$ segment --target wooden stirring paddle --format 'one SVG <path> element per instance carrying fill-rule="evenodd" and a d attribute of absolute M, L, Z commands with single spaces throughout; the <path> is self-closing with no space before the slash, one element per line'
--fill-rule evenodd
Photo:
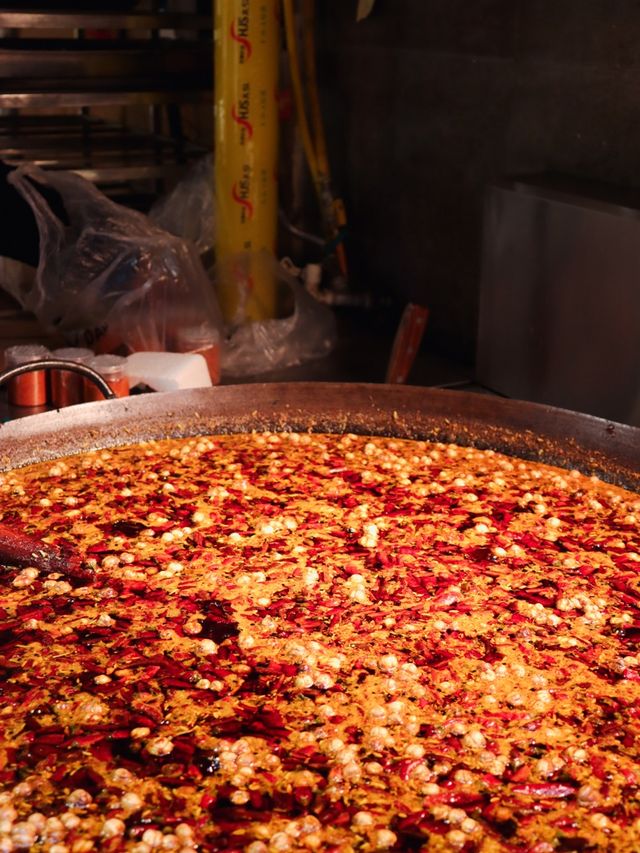
<path fill-rule="evenodd" d="M 88 580 L 92 578 L 94 574 L 93 570 L 82 563 L 79 557 L 75 554 L 46 543 L 40 539 L 0 523 L 0 565 L 10 565 L 24 567 L 34 567 L 47 572 L 57 572 L 69 577 Z"/>

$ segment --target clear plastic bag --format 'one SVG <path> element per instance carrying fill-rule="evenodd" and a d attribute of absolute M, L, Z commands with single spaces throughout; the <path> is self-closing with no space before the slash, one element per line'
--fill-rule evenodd
<path fill-rule="evenodd" d="M 269 253 L 265 251 L 252 256 L 238 256 L 233 259 L 234 273 L 239 287 L 243 287 L 243 277 L 237 273 L 242 266 L 248 271 L 244 277 L 245 286 L 250 277 L 249 269 L 255 272 L 257 263 L 263 273 L 270 272 L 276 280 L 279 302 L 286 316 L 280 319 L 272 319 L 242 323 L 233 330 L 223 349 L 221 366 L 223 374 L 235 377 L 254 375 L 303 363 L 327 355 L 335 345 L 336 337 L 335 319 L 331 310 L 311 296 L 297 279 L 292 275 Z"/>
<path fill-rule="evenodd" d="M 215 241 L 216 218 L 213 185 L 213 155 L 207 155 L 196 162 L 176 185 L 170 193 L 160 198 L 149 211 L 149 217 L 153 223 L 170 233 L 194 243 L 203 257 L 212 258 Z"/>
<path fill-rule="evenodd" d="M 192 240 L 198 247 L 208 269 L 217 282 L 221 304 L 234 303 L 233 322 L 222 352 L 221 368 L 223 376 L 244 377 L 296 365 L 328 354 L 335 344 L 336 336 L 335 321 L 331 310 L 320 303 L 267 251 L 230 257 L 215 268 L 210 267 L 214 249 L 216 221 L 212 156 L 208 156 L 197 162 L 170 194 L 155 204 L 149 213 L 154 222 L 174 234 Z M 275 281 L 282 318 L 249 322 L 247 318 L 247 298 L 253 281 L 266 277 Z M 268 314 L 271 307 L 259 304 L 253 289 L 253 307 Z M 221 290 L 231 284 L 235 291 L 233 297 Z"/>
<path fill-rule="evenodd" d="M 70 343 L 88 345 L 100 352 L 171 351 L 178 329 L 205 322 L 221 328 L 222 322 L 214 291 L 193 244 L 163 231 L 142 214 L 113 202 L 86 180 L 70 172 L 44 172 L 33 166 L 23 166 L 11 173 L 8 178 L 33 209 L 40 235 L 40 260 L 34 285 L 11 294 L 28 310 L 32 311 L 46 329 L 62 333 Z M 66 225 L 55 215 L 38 189 L 43 184 L 60 194 L 68 220 Z"/>

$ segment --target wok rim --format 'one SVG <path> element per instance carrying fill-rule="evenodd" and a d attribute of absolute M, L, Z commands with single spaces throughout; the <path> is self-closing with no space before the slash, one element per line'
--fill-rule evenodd
<path fill-rule="evenodd" d="M 459 443 L 581 471 L 640 493 L 640 429 L 601 418 L 541 404 L 503 398 L 466 391 L 422 387 L 358 383 L 294 382 L 232 385 L 149 394 L 83 404 L 30 416 L 0 426 L 0 471 L 100 448 L 109 448 L 152 439 L 217 433 L 270 431 L 348 432 Z"/>

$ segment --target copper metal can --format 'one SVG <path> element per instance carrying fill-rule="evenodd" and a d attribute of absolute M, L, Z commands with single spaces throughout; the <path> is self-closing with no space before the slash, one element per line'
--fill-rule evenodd
<path fill-rule="evenodd" d="M 47 401 L 47 379 L 45 370 L 35 370 L 16 377 L 8 383 L 8 400 L 11 405 L 23 407 L 36 407 L 45 405 Z M 46 347 L 36 344 L 10 346 L 4 351 L 5 365 L 7 369 L 34 362 L 45 360 L 51 357 L 51 353 Z"/>
<path fill-rule="evenodd" d="M 83 387 L 83 377 L 71 371 L 55 369 L 50 372 L 51 403 L 58 408 L 74 405 L 83 402 L 84 398 Z M 51 355 L 55 358 L 82 364 L 87 364 L 94 356 L 93 350 L 77 347 L 68 347 L 54 350 Z"/>
<path fill-rule="evenodd" d="M 129 395 L 129 377 L 127 371 L 127 359 L 121 356 L 105 354 L 94 356 L 87 364 L 102 376 L 117 397 L 125 397 Z M 98 387 L 90 380 L 85 378 L 83 384 L 85 401 L 95 401 L 104 399 L 104 396 Z"/>

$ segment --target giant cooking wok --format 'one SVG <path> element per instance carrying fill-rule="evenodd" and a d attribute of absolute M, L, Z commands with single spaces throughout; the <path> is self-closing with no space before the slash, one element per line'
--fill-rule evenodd
<path fill-rule="evenodd" d="M 0 427 L 0 470 L 7 469 L 101 447 L 111 447 L 156 438 L 262 430 L 341 432 L 429 439 L 487 448 L 592 474 L 636 491 L 640 491 L 640 429 L 546 406 L 471 393 L 446 390 L 378 385 L 326 383 L 276 383 L 234 386 L 145 395 L 75 406 L 10 422 Z"/>
<path fill-rule="evenodd" d="M 152 395 L 129 399 L 92 403 L 36 416 L 0 427 L 0 465 L 10 467 L 40 460 L 52 458 L 97 447 L 108 447 L 155 437 L 198 435 L 200 433 L 246 431 L 251 429 L 353 431 L 359 433 L 431 438 L 444 441 L 454 441 L 479 447 L 491 447 L 506 452 L 590 472 L 640 491 L 640 430 L 609 423 L 591 417 L 545 407 L 464 393 L 428 390 L 415 388 L 399 388 L 390 386 L 366 386 L 366 385 L 324 385 L 324 384 L 254 385 Z M 202 849 L 254 849 L 253 845 L 245 846 L 245 840 L 256 837 L 252 833 L 236 842 L 234 833 L 245 831 L 254 826 L 255 821 L 261 821 L 256 825 L 271 833 L 270 824 L 272 818 L 281 821 L 288 820 L 290 814 L 297 820 L 306 813 L 307 820 L 313 818 L 315 822 L 313 826 L 319 826 L 324 832 L 323 824 L 332 826 L 341 820 L 347 832 L 342 815 L 346 814 L 348 823 L 350 805 L 340 806 L 341 799 L 335 803 L 324 795 L 325 788 L 319 788 L 315 793 L 307 779 L 318 779 L 315 773 L 305 779 L 305 786 L 295 789 L 291 796 L 291 803 L 296 790 L 306 791 L 304 805 L 295 800 L 295 806 L 281 805 L 270 798 L 279 777 L 273 774 L 263 774 L 276 781 L 269 781 L 263 798 L 257 788 L 255 805 L 245 812 L 242 804 L 250 801 L 247 791 L 239 791 L 241 799 L 229 799 L 229 786 L 236 785 L 232 776 L 228 786 L 214 780 L 209 788 L 208 774 L 219 773 L 222 755 L 234 755 L 224 748 L 218 751 L 219 744 L 235 741 L 235 745 L 239 743 L 238 734 L 247 733 L 247 737 L 254 737 L 267 744 L 266 750 L 280 750 L 278 738 L 288 737 L 288 729 L 284 727 L 282 716 L 275 716 L 270 704 L 273 702 L 278 713 L 291 696 L 287 681 L 284 687 L 274 687 L 273 684 L 280 684 L 280 681 L 259 682 L 258 679 L 263 677 L 255 664 L 245 666 L 246 659 L 238 641 L 235 640 L 235 634 L 241 635 L 234 621 L 235 634 L 227 634 L 227 628 L 231 624 L 223 609 L 223 603 L 209 600 L 209 595 L 197 599 L 197 604 L 188 595 L 183 595 L 174 589 L 177 603 L 175 609 L 182 623 L 185 613 L 182 612 L 182 603 L 199 608 L 204 605 L 222 608 L 223 622 L 222 623 L 221 646 L 226 642 L 237 642 L 238 660 L 242 661 L 248 692 L 235 695 L 229 712 L 223 703 L 227 701 L 226 697 L 218 704 L 217 694 L 214 694 L 213 705 L 209 705 L 207 700 L 180 700 L 184 705 L 189 704 L 190 713 L 195 715 L 188 718 L 190 721 L 201 721 L 198 725 L 201 729 L 206 726 L 207 734 L 215 739 L 215 751 L 202 751 L 196 739 L 199 730 L 197 725 L 191 733 L 192 722 L 183 728 L 182 717 L 178 722 L 179 728 L 158 728 L 166 722 L 169 724 L 172 712 L 164 716 L 164 709 L 158 718 L 152 719 L 154 738 L 147 747 L 147 754 L 129 751 L 135 733 L 145 732 L 145 738 L 153 733 L 147 725 L 149 718 L 143 717 L 146 728 L 139 728 L 139 719 L 126 716 L 127 723 L 117 723 L 119 731 L 112 734 L 105 731 L 101 721 L 97 732 L 94 725 L 85 725 L 82 717 L 77 732 L 87 732 L 87 736 L 92 739 L 97 736 L 98 747 L 106 749 L 106 752 L 99 752 L 99 761 L 104 763 L 107 768 L 113 766 L 113 762 L 119 761 L 122 754 L 132 756 L 132 761 L 126 765 L 132 768 L 130 784 L 136 784 L 136 773 L 140 772 L 139 753 L 145 767 L 152 768 L 153 776 L 162 791 L 168 790 L 162 786 L 172 784 L 173 774 L 183 773 L 186 753 L 177 753 L 176 763 L 160 764 L 163 757 L 173 752 L 174 742 L 167 736 L 167 732 L 179 731 L 183 740 L 175 742 L 184 750 L 188 746 L 191 748 L 189 755 L 194 756 L 197 748 L 199 762 L 201 757 L 207 762 L 204 764 L 193 765 L 197 771 L 202 766 L 207 775 L 200 773 L 200 782 L 194 782 L 192 776 L 188 776 L 188 785 L 183 785 L 181 791 L 192 790 L 191 799 L 179 800 L 176 807 L 177 814 L 172 810 L 175 802 L 167 793 L 165 808 L 171 808 L 171 819 L 184 816 L 193 822 L 196 808 L 205 812 L 198 831 L 202 833 Z M 446 820 L 443 825 L 438 817 L 437 827 L 444 826 L 445 832 L 454 812 L 466 816 L 460 825 L 462 828 L 470 819 L 473 831 L 482 824 L 476 818 L 480 816 L 490 836 L 497 839 L 495 849 L 524 849 L 521 845 L 528 840 L 522 837 L 515 838 L 513 847 L 507 840 L 503 847 L 500 838 L 510 839 L 518 831 L 518 821 L 521 817 L 531 818 L 539 813 L 543 822 L 547 813 L 544 809 L 555 809 L 556 824 L 548 824 L 555 829 L 559 815 L 567 808 L 566 814 L 573 815 L 576 797 L 593 792 L 593 788 L 584 784 L 577 788 L 562 781 L 514 784 L 515 776 L 503 777 L 505 767 L 501 764 L 496 768 L 492 763 L 487 775 L 489 779 L 502 780 L 503 788 L 496 787 L 478 794 L 479 799 L 473 799 L 474 794 L 471 793 L 472 799 L 435 800 L 434 796 L 439 797 L 441 790 L 446 798 L 455 793 L 464 798 L 470 795 L 465 789 L 465 783 L 454 777 L 458 788 L 446 790 L 436 783 L 434 787 L 438 793 L 431 792 L 427 794 L 426 788 L 420 790 L 419 798 L 415 793 L 410 802 L 421 803 L 420 810 L 404 811 L 404 805 L 392 805 L 387 813 L 381 818 L 383 825 L 393 826 L 393 830 L 376 830 L 375 845 L 368 845 L 366 849 L 394 849 L 397 851 L 417 848 L 416 841 L 425 845 L 421 849 L 431 849 L 432 823 L 429 810 L 432 806 L 442 808 L 444 802 L 462 805 L 473 810 L 474 818 L 467 818 L 464 808 L 446 809 Z M 501 645 L 515 646 L 511 639 L 517 630 L 518 648 L 533 649 L 533 639 L 528 646 L 520 647 L 520 641 L 529 643 L 526 637 L 546 636 L 548 627 L 536 623 L 537 635 L 526 626 L 513 627 L 513 631 L 497 617 L 491 616 L 492 627 L 486 637 L 488 629 L 478 637 L 476 629 L 470 632 L 471 642 L 482 644 L 482 648 L 472 650 L 466 640 L 463 641 L 460 638 L 467 635 L 458 630 L 441 633 L 440 627 L 432 646 L 421 640 L 419 656 L 420 667 L 433 667 L 433 672 L 428 673 L 430 683 L 435 683 L 436 677 L 440 686 L 433 693 L 442 703 L 443 713 L 448 722 L 459 724 L 465 720 L 475 720 L 479 710 L 471 703 L 472 693 L 463 694 L 462 698 L 456 698 L 455 694 L 449 694 L 450 682 L 442 680 L 442 672 L 436 676 L 436 670 L 443 661 L 446 663 L 456 657 L 458 660 L 471 656 L 479 665 L 478 654 L 488 666 L 502 659 L 504 652 L 497 650 L 497 646 L 492 640 L 505 629 L 504 639 L 507 641 Z M 144 702 L 158 696 L 162 709 L 166 698 L 160 679 L 154 682 L 154 673 L 159 670 L 166 677 L 164 668 L 174 664 L 173 655 L 167 654 L 166 648 L 157 644 L 160 631 L 158 629 L 174 623 L 167 622 L 169 609 L 167 606 L 168 595 L 166 599 L 160 589 L 161 597 L 155 595 L 137 596 L 141 589 L 147 589 L 144 582 L 135 592 L 123 587 L 122 595 L 118 590 L 118 610 L 120 610 L 120 598 L 123 602 L 123 611 L 120 615 L 137 620 L 124 623 L 137 625 L 137 640 L 142 646 L 135 645 L 121 647 L 127 654 L 133 655 L 133 662 L 143 661 L 145 666 L 153 660 L 153 665 L 149 669 L 151 674 L 147 678 L 145 669 L 141 678 L 145 678 L 145 694 L 137 694 L 138 701 L 144 695 Z M 76 770 L 77 764 L 71 765 L 75 771 L 70 777 L 67 770 L 77 753 L 76 728 L 73 729 L 73 736 L 67 739 L 67 730 L 54 731 L 52 736 L 65 738 L 61 745 L 44 746 L 44 749 L 57 750 L 48 754 L 53 755 L 52 761 L 59 763 L 52 772 L 52 778 L 62 778 L 60 790 L 51 795 L 57 803 L 63 796 L 67 807 L 74 805 L 79 794 L 83 798 L 92 796 L 83 787 L 86 784 L 84 780 L 89 777 L 93 784 L 94 777 L 80 776 L 81 783 L 76 775 L 81 769 Z M 614 731 L 616 738 L 634 734 L 632 729 L 627 730 L 628 718 L 634 709 L 623 703 L 614 705 L 609 692 L 609 684 L 605 681 L 606 693 L 595 691 L 595 695 L 591 695 L 592 683 L 584 693 L 590 694 L 592 703 L 587 709 L 594 709 L 594 717 L 604 727 L 601 729 L 589 729 L 591 731 L 604 731 L 603 738 L 614 737 L 608 733 Z M 93 681 L 82 682 L 75 667 L 85 654 L 93 655 L 95 634 L 82 635 L 74 645 L 68 647 L 66 657 L 64 651 L 59 654 L 56 650 L 54 658 L 47 657 L 49 664 L 53 663 L 57 670 L 63 658 L 67 661 L 64 679 L 60 680 L 56 674 L 52 679 L 53 683 L 64 685 L 64 689 L 78 689 L 76 685 L 97 683 L 97 677 Z M 427 760 L 426 755 L 428 754 L 434 761 L 441 756 L 440 741 L 434 735 L 434 742 L 439 745 L 429 747 L 430 752 L 425 754 L 422 744 L 419 742 L 418 734 L 415 742 L 406 742 L 415 748 L 418 747 L 419 757 L 406 763 L 408 758 L 396 762 L 394 751 L 385 752 L 386 745 L 373 747 L 377 752 L 394 757 L 387 762 L 385 757 L 385 766 L 374 762 L 374 765 L 384 769 L 385 779 L 395 779 L 394 785 L 401 784 L 406 787 L 410 784 L 407 780 L 410 765 L 425 766 L 420 763 Z M 394 654 L 386 654 L 395 647 L 386 645 L 392 633 L 383 634 L 385 644 L 380 639 L 378 630 L 371 632 L 371 639 L 366 630 L 359 644 L 352 639 L 339 647 L 347 649 L 351 657 L 345 657 L 348 672 L 352 664 L 358 672 L 365 672 L 362 663 L 356 659 L 369 644 L 380 653 L 384 649 L 385 654 L 374 660 L 374 666 L 389 664 L 393 673 L 399 659 Z M 201 656 L 193 656 L 193 669 L 177 669 L 179 678 L 171 674 L 173 670 L 170 671 L 165 690 L 173 692 L 195 689 L 202 692 L 213 685 L 199 673 L 201 667 L 210 665 L 204 662 Z M 121 810 L 113 813 L 131 818 L 130 831 L 123 820 L 114 819 L 123 834 L 126 830 L 129 838 L 134 839 L 133 833 L 139 829 L 144 842 L 147 832 L 164 832 L 174 826 L 160 808 L 150 807 L 150 820 L 153 821 L 148 828 L 143 821 Z M 94 602 L 100 600 L 103 608 L 101 590 L 99 599 L 94 597 L 94 592 L 86 587 L 78 587 L 78 590 L 84 589 L 76 598 L 62 594 L 55 597 L 62 600 L 61 606 L 71 608 L 78 616 L 81 616 L 83 625 L 85 622 L 92 624 L 90 619 L 84 619 L 85 612 L 93 615 L 98 611 Z M 375 701 L 389 704 L 384 706 L 391 708 L 391 704 L 402 707 L 406 705 L 401 701 L 390 703 L 391 679 L 385 678 L 371 686 L 371 682 L 367 682 L 367 703 Z M 296 618 L 304 619 L 290 635 L 283 630 L 284 637 L 295 636 L 296 641 L 315 629 L 309 627 L 304 614 L 305 596 L 284 598 L 281 601 L 288 601 L 287 606 L 295 606 L 297 615 Z M 99 657 L 100 672 L 109 671 L 111 658 L 103 658 L 104 645 L 113 642 L 113 637 L 117 636 L 119 644 L 122 628 L 107 612 L 104 614 L 109 624 L 115 624 L 110 640 L 108 630 L 104 640 L 101 634 L 94 646 L 103 650 Z M 537 760 L 541 753 L 537 751 L 542 746 L 530 728 L 515 730 L 514 738 L 521 737 L 521 742 L 527 744 L 526 750 L 521 752 L 532 760 Z M 310 711 L 307 703 L 313 700 L 306 698 L 302 707 L 304 715 L 287 717 L 287 726 L 304 726 L 304 730 L 316 726 L 315 712 Z M 337 629 L 333 636 L 333 621 L 314 622 L 314 625 L 322 625 L 320 636 L 327 639 L 329 649 L 336 649 L 342 643 L 342 636 Z M 586 735 L 580 721 L 585 719 L 577 715 L 569 732 L 570 743 L 581 744 L 588 737 L 589 750 L 593 750 L 591 733 Z M 542 667 L 548 676 L 554 659 L 551 648 L 545 645 L 536 651 L 538 667 Z M 466 843 L 465 831 L 456 829 L 447 833 L 447 839 L 451 841 L 450 849 L 463 850 L 462 844 L 458 843 L 461 834 L 464 849 L 481 849 L 474 844 L 471 848 Z M 465 749 L 479 749 L 487 744 L 482 731 L 473 729 L 464 735 L 468 738 Z M 26 660 L 28 654 L 32 663 L 35 656 L 30 650 L 30 645 L 21 641 L 13 645 L 11 667 L 17 667 L 15 655 L 22 655 L 21 660 Z M 635 634 L 616 634 L 615 649 L 627 649 L 635 655 Z M 378 730 L 378 733 L 387 732 L 387 728 L 372 725 L 368 717 L 368 735 L 363 733 L 363 729 L 350 724 L 344 731 L 354 730 L 364 738 L 370 738 L 366 743 L 372 743 L 370 739 L 373 736 L 374 728 Z M 354 704 L 361 717 L 334 716 L 336 713 L 333 709 L 326 719 L 347 721 L 364 719 L 363 698 L 361 697 L 360 705 Z M 594 824 L 593 820 L 608 821 L 609 818 L 600 812 L 590 813 L 595 806 L 579 806 L 585 812 L 588 809 L 591 822 L 586 826 L 592 836 Z M 347 747 L 340 738 L 320 736 L 324 744 L 328 740 L 333 744 L 336 742 L 340 745 L 340 762 L 353 744 L 350 741 Z M 511 603 L 511 584 L 503 588 L 499 584 L 495 585 L 499 592 L 497 601 L 502 608 L 506 599 Z M 455 617 L 457 600 L 438 596 L 438 603 L 434 606 L 447 610 L 453 605 L 452 619 Z M 498 707 L 503 709 L 511 702 L 520 704 L 523 701 L 516 690 L 509 693 Z M 544 720 L 544 731 L 541 734 L 543 748 L 548 741 L 545 731 L 559 731 L 558 729 L 546 729 L 549 710 L 540 713 L 540 719 Z M 565 656 L 566 665 L 574 665 L 583 673 L 587 665 L 579 658 Z M 342 774 L 342 764 L 335 766 L 336 758 L 327 759 L 328 763 L 320 765 L 324 768 L 323 772 L 332 773 L 335 768 Z M 301 759 L 296 756 L 304 750 L 294 750 L 286 754 L 294 757 L 292 767 L 306 767 L 306 758 Z M 447 573 L 443 590 L 455 589 L 460 593 L 461 588 L 452 586 L 457 574 Z M 624 813 L 631 808 L 631 798 L 637 790 L 637 786 L 628 786 L 633 793 L 629 794 L 629 805 L 620 797 L 618 801 Z M 573 836 L 562 837 L 561 829 L 557 835 L 562 843 L 557 849 L 575 849 L 573 846 L 569 848 L 565 842 L 572 843 Z M 499 738 L 495 726 L 499 717 L 489 713 L 491 737 Z M 597 681 L 601 688 L 603 680 L 599 672 L 600 667 L 595 666 L 587 671 L 593 673 L 593 681 Z M 605 849 L 604 845 L 597 848 L 590 844 L 588 835 L 576 836 L 576 843 L 586 841 L 590 849 Z M 126 686 L 126 677 L 133 677 L 130 670 L 113 667 L 118 677 L 123 674 Z M 273 635 L 280 644 L 280 631 L 273 631 L 273 620 L 264 628 L 265 633 L 273 631 Z M 512 729 L 511 724 L 506 724 L 504 730 L 500 729 L 503 740 L 511 737 Z M 110 738 L 121 745 L 125 752 L 112 752 L 112 747 L 108 744 Z M 433 596 L 435 602 L 437 589 L 439 595 L 441 587 L 428 587 L 428 592 L 424 591 L 422 595 Z M 269 845 L 270 850 L 283 848 L 275 844 L 282 833 L 276 832 L 271 838 L 275 843 Z M 467 690 L 459 673 L 451 678 L 460 686 L 461 691 Z M 198 667 L 198 682 L 183 679 Z M 522 666 L 522 672 L 527 677 L 532 671 L 540 676 L 542 669 L 535 669 L 533 663 L 531 671 Z M 206 660 L 218 653 L 217 643 L 213 642 L 214 649 L 206 652 Z M 105 789 L 99 772 L 97 779 L 100 780 L 100 791 L 106 790 L 111 798 L 111 783 Z M 275 732 L 275 741 L 270 740 L 271 734 L 265 734 L 265 718 L 271 727 L 267 732 Z M 373 613 L 380 615 L 388 605 L 381 603 Z M 120 658 L 120 646 L 112 661 L 128 661 L 129 658 Z M 285 678 L 298 677 L 297 664 L 293 665 L 293 675 L 289 672 Z M 86 760 L 90 748 L 82 746 L 82 762 Z M 372 821 L 375 819 L 368 811 L 356 813 Z M 74 658 L 72 667 L 68 664 L 76 649 L 80 657 L 78 662 Z M 114 842 L 119 845 L 117 848 L 113 845 L 104 848 L 114 850 L 123 849 L 118 838 Z M 153 631 L 140 632 L 140 626 L 147 628 L 149 624 L 153 625 Z M 395 642 L 404 642 L 405 634 L 398 633 Z M 637 850 L 636 846 L 615 847 L 620 850 Z M 503 811 L 493 811 L 494 806 L 499 810 L 504 804 L 509 804 L 505 814 Z M 610 750 L 609 741 L 602 740 L 603 750 Z M 516 592 L 530 594 L 533 589 L 520 590 L 516 584 Z M 23 632 L 22 621 L 27 617 L 20 611 L 20 631 Z M 452 770 L 452 764 L 440 764 L 441 768 L 448 767 L 444 774 Z M 507 657 L 504 669 L 507 669 L 506 663 L 511 663 L 520 658 Z M 535 695 L 547 694 L 550 698 L 552 695 L 548 690 L 537 691 Z M 29 824 L 19 823 L 20 831 L 24 833 Z M 97 659 L 88 659 L 88 665 L 98 666 Z M 446 698 L 441 699 L 441 691 L 447 683 Z M 87 670 L 86 676 L 91 679 L 96 669 Z M 535 835 L 535 826 L 530 832 L 534 833 L 532 842 L 540 840 L 540 837 Z M 543 849 L 537 845 L 527 844 L 527 849 Z M 624 686 L 621 689 L 622 698 L 629 699 L 629 690 L 622 694 Z M 143 602 L 139 611 L 132 600 Z M 151 769 L 144 785 L 151 784 Z M 228 670 L 211 669 L 212 675 Z M 508 616 L 522 619 L 518 611 Z M 32 682 L 22 682 L 25 692 Z M 416 671 L 419 671 L 415 664 L 408 662 L 402 666 L 413 666 Z M 521 604 L 516 594 L 514 608 Z M 279 669 L 277 679 L 284 679 L 285 677 Z M 287 612 L 287 619 L 293 619 L 291 609 Z M 30 737 L 39 733 L 29 731 L 25 737 Z M 444 756 L 449 755 L 450 746 L 445 747 Z M 241 560 L 245 560 L 244 551 L 238 552 Z M 188 632 L 188 642 L 193 640 L 190 628 Z M 34 703 L 33 716 L 35 720 L 35 712 L 40 709 Z M 36 626 L 40 623 L 35 618 L 29 618 L 29 623 L 36 621 Z M 526 827 L 533 824 L 523 824 L 525 836 L 528 831 Z M 623 678 L 617 669 L 614 674 L 617 678 Z M 334 683 L 324 682 L 323 690 Z M 35 767 L 36 774 L 41 772 L 39 763 Z M 621 596 L 620 587 L 616 587 L 615 594 Z M 250 680 L 247 674 L 255 675 L 255 682 Z M 266 844 L 261 844 L 257 849 L 268 849 Z M 483 612 L 493 613 L 482 604 Z M 302 649 L 303 654 L 307 655 L 305 646 L 296 646 Z M 136 794 L 136 801 L 141 807 L 142 801 Z M 153 682 L 153 693 L 146 692 Z M 155 737 L 155 732 L 163 732 L 164 736 Z M 92 692 L 91 707 L 96 707 Z M 328 844 L 313 849 L 328 849 Z M 252 634 L 250 648 L 256 643 Z M 142 654 L 138 651 L 143 645 L 146 653 Z M 635 659 L 625 655 L 624 662 Z M 306 689 L 303 684 L 296 687 L 296 690 Z M 301 677 L 314 679 L 305 672 Z M 440 656 L 440 645 L 444 648 L 443 657 Z M 412 630 L 416 627 L 408 622 L 403 623 L 405 626 L 411 625 Z M 208 637 L 198 642 L 212 642 Z M 416 730 L 419 733 L 423 727 L 419 723 Z M 49 730 L 46 729 L 43 737 L 49 737 Z M 293 845 L 287 844 L 284 849 L 293 849 Z M 430 568 L 425 566 L 426 574 L 431 574 Z M 425 743 L 430 743 L 429 736 L 425 735 Z M 558 701 L 564 701 L 558 690 Z M 398 756 L 409 754 L 408 751 L 398 753 Z M 636 601 L 625 593 L 624 598 Z M 564 614 L 570 623 L 571 614 Z M 56 695 L 63 695 L 61 686 Z M 400 687 L 400 696 L 407 687 Z M 302 845 L 295 844 L 295 849 L 302 849 Z M 493 753 L 486 751 L 490 761 Z M 110 825 L 115 821 L 111 819 L 104 826 Z M 256 683 L 264 685 L 258 691 Z M 437 729 L 429 723 L 427 729 Z M 262 613 L 258 624 L 263 625 Z M 523 571 L 515 574 L 521 579 Z M 583 582 L 582 574 L 576 584 Z M 111 682 L 111 675 L 106 675 L 107 681 Z M 393 601 L 393 598 L 384 598 L 383 601 Z M 516 682 L 505 679 L 508 685 Z M 269 560 L 269 552 L 266 552 L 265 560 Z M 349 576 L 354 578 L 363 576 L 356 574 Z M 427 706 L 432 699 L 424 699 Z M 34 753 L 38 761 L 41 753 Z M 151 829 L 151 826 L 159 826 L 159 830 Z M 124 809 L 124 798 L 119 801 Z M 487 574 L 493 584 L 493 575 Z M 417 612 L 408 609 L 405 614 Z M 408 630 L 408 627 L 397 629 L 398 631 Z M 602 699 L 602 708 L 596 703 Z M 459 708 L 462 717 L 456 717 Z M 389 800 L 383 800 L 386 809 Z M 154 847 L 156 846 L 157 836 L 154 836 Z M 518 709 L 512 714 L 521 715 Z M 123 772 L 123 767 L 113 770 Z M 364 622 L 365 627 L 374 623 Z M 403 723 L 402 730 L 409 730 Z M 587 816 L 582 815 L 583 825 Z M 83 607 L 90 607 L 91 610 L 82 610 Z M 429 608 L 425 608 L 425 620 Z M 616 662 L 620 658 L 616 650 Z M 429 624 L 436 627 L 433 619 Z M 559 684 L 564 684 L 562 679 L 557 680 Z M 194 632 L 194 637 L 199 635 L 199 631 Z M 564 673 L 565 669 L 561 667 L 559 672 Z M 609 753 L 617 758 L 618 753 Z M 568 691 L 567 696 L 576 695 Z M 130 729 L 130 725 L 135 725 L 136 729 Z M 360 767 L 354 762 L 356 771 Z M 545 845 L 544 849 L 550 849 L 550 845 Z M 334 766 L 327 770 L 332 761 Z M 538 610 L 535 618 L 540 618 Z M 360 621 L 356 627 L 360 631 Z M 173 628 L 168 633 L 173 636 Z M 226 667 L 226 657 L 222 660 Z M 637 686 L 633 695 L 637 696 Z M 147 709 L 146 703 L 140 707 Z M 120 727 L 124 725 L 124 735 Z M 58 770 L 66 775 L 58 775 Z M 157 775 L 161 771 L 166 776 Z M 352 815 L 354 823 L 357 815 Z M 523 599 L 524 606 L 529 602 Z M 417 595 L 418 601 L 421 600 L 420 594 Z M 358 675 L 358 684 L 362 683 Z M 576 690 L 572 682 L 571 689 Z M 66 708 L 70 703 L 63 703 Z M 631 631 L 635 631 L 635 627 L 631 627 Z M 151 649 L 147 658 L 147 650 Z M 347 684 L 353 686 L 351 680 Z M 342 683 L 338 691 L 342 691 Z M 396 686 L 393 687 L 395 697 Z M 524 731 L 524 735 L 516 733 Z M 580 748 L 588 756 L 586 750 Z M 91 827 L 87 830 L 91 835 Z M 615 848 L 607 846 L 607 850 Z M 507 570 L 512 571 L 508 564 Z M 541 806 L 538 801 L 546 804 Z M 33 828 L 32 835 L 37 831 Z M 258 568 L 258 562 L 253 567 Z M 328 610 L 323 610 L 323 613 L 328 613 Z M 264 714 L 269 714 L 269 717 L 264 717 Z M 567 777 L 571 782 L 573 777 Z M 375 691 L 370 695 L 369 690 Z M 391 621 L 395 625 L 394 617 Z M 82 678 L 86 674 L 82 671 Z M 519 756 L 521 751 L 515 752 Z M 150 849 L 149 844 L 144 847 Z M 114 688 L 119 691 L 118 685 Z M 461 733 L 458 729 L 455 734 Z M 100 849 L 103 849 L 99 840 Z M 380 626 L 375 622 L 376 628 Z M 280 665 L 276 659 L 276 665 Z M 205 686 L 201 686 L 205 680 Z"/>

